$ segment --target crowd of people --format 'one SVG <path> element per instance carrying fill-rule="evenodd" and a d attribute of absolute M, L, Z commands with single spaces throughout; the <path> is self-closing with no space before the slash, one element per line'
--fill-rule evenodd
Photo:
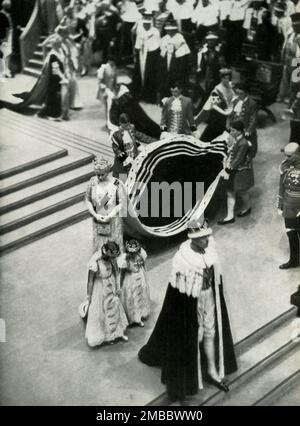
<path fill-rule="evenodd" d="M 22 103 L 22 107 L 36 101 L 44 86 L 43 106 L 38 115 L 56 120 L 69 120 L 69 110 L 82 108 L 79 93 L 79 78 L 89 74 L 93 60 L 98 63 L 97 79 L 98 83 L 97 99 L 104 104 L 109 140 L 114 153 L 113 165 L 106 158 L 96 158 L 94 164 L 95 176 L 91 178 L 86 193 L 86 204 L 93 221 L 93 255 L 88 265 L 87 298 L 80 306 L 80 315 L 86 319 L 86 340 L 92 347 L 122 339 L 127 341 L 126 330 L 130 324 L 142 326 L 151 313 L 150 292 L 146 269 L 147 254 L 139 240 L 124 238 L 122 213 L 127 195 L 124 184 L 133 164 L 145 145 L 176 135 L 190 135 L 205 144 L 217 140 L 226 140 L 227 154 L 221 174 L 227 205 L 226 216 L 217 223 L 222 226 L 234 223 L 236 219 L 250 215 L 252 210 L 249 191 L 254 185 L 253 159 L 260 153 L 257 131 L 257 116 L 260 105 L 253 93 L 253 63 L 260 66 L 254 80 L 262 73 L 266 91 L 272 79 L 268 73 L 280 69 L 280 78 L 270 101 L 285 103 L 284 116 L 290 118 L 289 144 L 283 149 L 287 159 L 281 165 L 278 210 L 284 217 L 290 248 L 290 259 L 279 267 L 285 269 L 300 266 L 300 81 L 295 81 L 295 58 L 300 58 L 300 3 L 292 0 L 152 0 L 138 1 L 90 0 L 72 1 L 54 0 L 52 6 L 53 18 L 47 28 L 47 37 L 44 42 L 45 60 L 41 76 L 32 91 Z M 223 391 L 229 391 L 223 376 L 237 369 L 225 301 L 222 291 L 222 276 L 211 228 L 198 221 L 188 224 L 188 240 L 181 245 L 174 258 L 163 307 L 149 341 L 139 352 L 140 360 L 149 365 L 162 366 L 162 379 L 172 400 L 181 399 L 202 387 L 203 379 L 210 381 Z M 161 119 L 159 125 L 147 115 L 139 101 L 161 105 Z M 3 44 L 8 33 L 2 32 L 1 51 L 7 61 Z M 2 3 L 5 15 L 9 0 Z M 201 133 L 198 128 L 204 121 L 206 125 Z M 238 197 L 241 201 L 240 210 L 236 211 Z M 202 346 L 204 357 L 199 358 Z M 204 378 L 200 373 L 205 365 Z"/>

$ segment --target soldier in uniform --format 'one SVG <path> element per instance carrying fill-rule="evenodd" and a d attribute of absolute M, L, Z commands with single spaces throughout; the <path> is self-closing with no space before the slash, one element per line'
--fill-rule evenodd
<path fill-rule="evenodd" d="M 294 142 L 292 142 L 285 146 L 284 152 L 287 158 L 282 163 L 280 167 L 280 179 L 278 201 L 279 214 L 283 216 L 285 223 L 286 230 L 289 242 L 290 252 L 290 257 L 288 262 L 284 263 L 279 266 L 280 269 L 287 269 L 299 266 L 300 264 L 300 148 L 298 144 Z"/>
<path fill-rule="evenodd" d="M 182 96 L 182 88 L 179 82 L 175 82 L 171 87 L 172 96 L 164 100 L 163 105 L 161 123 L 161 131 L 178 134 L 190 134 L 194 131 L 196 131 L 196 126 L 194 121 L 193 110 L 192 102 L 190 98 Z"/>

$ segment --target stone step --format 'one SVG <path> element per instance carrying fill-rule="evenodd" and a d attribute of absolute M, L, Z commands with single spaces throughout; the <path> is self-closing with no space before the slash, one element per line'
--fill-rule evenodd
<path fill-rule="evenodd" d="M 277 357 L 275 353 L 276 359 L 267 365 L 251 378 L 252 379 L 241 385 L 233 389 L 216 404 L 214 405 L 223 406 L 241 406 L 258 405 L 261 400 L 263 401 L 264 396 L 270 393 L 284 381 L 288 377 L 294 375 L 299 370 L 300 358 L 299 346 L 296 344 L 290 344 L 290 350 L 278 357 Z"/>
<path fill-rule="evenodd" d="M 23 71 L 25 74 L 33 76 L 38 78 L 40 76 L 41 72 L 41 71 L 32 67 L 28 66 L 26 66 Z"/>
<path fill-rule="evenodd" d="M 14 230 L 47 216 L 55 212 L 63 209 L 84 200 L 84 197 L 87 186 L 87 181 L 72 187 L 32 203 L 11 211 L 1 216 L 0 223 L 1 223 L 0 230 L 0 235 L 3 235 Z"/>
<path fill-rule="evenodd" d="M 43 65 L 43 60 L 35 59 L 34 58 L 29 60 L 29 66 L 33 68 L 35 68 L 39 70 L 41 70 L 41 69 Z"/>
<path fill-rule="evenodd" d="M 83 182 L 87 182 L 94 173 L 92 165 L 90 164 L 82 167 L 79 170 L 75 169 L 61 175 L 56 176 L 47 180 L 13 193 L 7 195 L 1 198 L 0 213 L 2 215 L 8 212 L 22 207 L 66 189 L 79 184 Z"/>
<path fill-rule="evenodd" d="M 237 372 L 227 377 L 228 382 L 231 390 L 250 380 L 256 374 L 260 374 L 261 369 L 271 363 L 294 347 L 294 342 L 290 343 L 291 329 L 291 323 L 296 316 L 297 309 L 293 307 L 268 323 L 236 344 L 235 349 L 239 367 Z M 195 406 L 206 405 L 217 405 L 224 397 L 224 392 L 218 390 L 214 386 L 204 383 L 204 391 L 199 391 L 198 394 L 188 399 L 187 404 Z M 164 393 L 151 401 L 146 405 L 153 406 L 159 406 L 170 405 L 167 395 L 168 394 Z"/>
<path fill-rule="evenodd" d="M 289 395 L 292 391 L 293 393 L 295 388 L 297 388 L 297 396 L 298 394 L 297 401 L 299 406 L 300 396 L 299 390 L 300 386 L 300 368 L 282 381 L 270 391 L 266 393 L 263 397 L 254 402 L 253 406 L 268 406 L 273 405 L 278 403 L 283 396 Z"/>
<path fill-rule="evenodd" d="M 110 158 L 113 158 L 113 152 L 110 145 L 95 141 L 89 138 L 85 138 L 73 133 L 57 127 L 52 123 L 47 120 L 42 120 L 36 117 L 28 118 L 14 112 L 3 109 L 0 113 L 0 116 L 6 120 L 6 125 L 18 130 L 21 129 L 24 134 L 38 136 L 40 140 L 52 143 L 58 146 L 67 148 L 72 147 L 81 150 L 85 152 L 101 154 Z"/>
<path fill-rule="evenodd" d="M 68 152 L 66 149 L 60 149 L 60 150 L 52 154 L 47 155 L 26 163 L 20 165 L 0 172 L 0 180 L 3 180 L 12 177 L 14 177 L 29 170 L 31 170 L 59 159 L 60 158 L 67 156 Z"/>
<path fill-rule="evenodd" d="M 40 50 L 36 50 L 33 55 L 34 55 L 34 58 L 38 59 L 43 61 L 44 57 L 43 58 L 43 53 L 42 49 L 38 49 Z"/>
<path fill-rule="evenodd" d="M 58 175 L 78 168 L 84 165 L 91 163 L 93 159 L 93 155 L 80 154 L 78 155 L 70 155 L 66 157 L 51 162 L 27 171 L 21 174 L 15 175 L 3 180 L 0 191 L 0 197 L 20 190 L 27 187 L 38 183 Z"/>
<path fill-rule="evenodd" d="M 66 227 L 85 219 L 89 217 L 89 214 L 83 201 L 76 204 L 35 221 L 23 227 L 1 236 L 0 241 L 0 254 L 2 255 L 16 249 L 21 247 Z"/>
<path fill-rule="evenodd" d="M 229 378 L 230 392 L 225 395 L 224 392 L 217 392 L 200 405 L 252 405 L 261 396 L 275 387 L 280 382 L 281 373 L 285 374 L 285 378 L 293 373 L 289 367 L 290 363 L 290 357 L 294 358 L 296 352 L 298 359 L 297 369 L 299 369 L 300 362 L 299 355 L 299 344 L 291 340 L 292 322 L 294 319 L 289 321 L 269 335 L 260 343 L 253 346 L 239 357 L 239 370 Z M 287 360 L 287 370 L 278 371 L 278 374 L 273 372 Z M 259 390 L 262 387 L 265 380 L 268 386 L 259 395 Z M 272 379 L 277 377 L 278 378 L 276 384 Z M 255 393 L 251 391 L 255 388 Z M 260 381 L 263 376 L 264 380 Z M 258 382 L 261 385 L 257 386 Z"/>

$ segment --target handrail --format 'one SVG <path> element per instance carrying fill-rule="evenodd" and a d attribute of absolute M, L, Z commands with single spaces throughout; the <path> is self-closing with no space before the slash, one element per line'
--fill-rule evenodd
<path fill-rule="evenodd" d="M 29 60 L 32 56 L 42 33 L 40 14 L 40 9 L 39 2 L 40 1 L 36 0 L 33 11 L 29 20 L 25 28 L 20 37 L 21 60 L 22 64 L 23 71 Z"/>

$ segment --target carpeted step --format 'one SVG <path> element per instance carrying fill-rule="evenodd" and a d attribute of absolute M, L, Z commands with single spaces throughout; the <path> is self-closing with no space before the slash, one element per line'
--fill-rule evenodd
<path fill-rule="evenodd" d="M 7 195 L 1 198 L 0 214 L 2 214 L 32 203 L 38 200 L 42 199 L 76 185 L 89 180 L 94 174 L 93 169 L 91 164 L 84 166 L 79 169 L 72 170 L 62 175 L 59 175 L 37 184 Z"/>
<path fill-rule="evenodd" d="M 297 397 L 295 398 L 296 404 L 291 405 L 299 405 L 300 397 L 300 365 L 297 371 L 293 373 L 283 380 L 276 386 L 272 390 L 268 392 L 261 398 L 256 401 L 253 405 L 255 406 L 259 406 L 282 405 L 286 404 L 279 404 L 281 399 L 287 396 L 296 391 L 297 393 Z"/>
<path fill-rule="evenodd" d="M 89 217 L 89 214 L 83 201 L 40 219 L 20 228 L 1 236 L 0 241 L 0 254 L 4 254 L 21 247 L 66 227 L 85 219 Z"/>
<path fill-rule="evenodd" d="M 41 157 L 29 162 L 21 164 L 17 166 L 0 172 L 0 180 L 6 180 L 7 178 L 14 177 L 19 174 L 27 172 L 28 170 L 32 170 L 36 168 L 54 161 L 66 156 L 67 156 L 68 152 L 66 149 L 60 149 L 60 150 L 54 153 Z M 2 183 L 1 181 L 1 185 L 2 187 Z"/>
<path fill-rule="evenodd" d="M 27 171 L 21 174 L 18 174 L 2 180 L 0 191 L 0 197 L 1 197 L 46 180 L 69 171 L 76 169 L 80 167 L 91 163 L 94 157 L 93 155 L 81 154 L 77 155 L 69 155 L 66 157 L 51 162 Z"/>
<path fill-rule="evenodd" d="M 31 59 L 30 59 L 28 63 L 29 65 L 29 67 L 37 69 L 41 71 L 43 64 L 43 60 L 33 58 Z"/>
<path fill-rule="evenodd" d="M 300 360 L 300 354 L 298 345 L 290 343 L 291 349 L 277 358 L 271 362 L 253 376 L 252 380 L 249 381 L 231 391 L 228 395 L 224 396 L 216 405 L 221 406 L 246 406 L 258 404 L 260 400 L 262 400 L 265 395 L 272 392 L 283 381 L 288 377 L 294 374 L 299 370 Z M 275 357 L 278 354 L 274 354 Z"/>
<path fill-rule="evenodd" d="M 24 67 L 23 71 L 25 74 L 33 76 L 38 78 L 40 76 L 41 72 L 41 71 L 32 67 L 28 66 L 27 66 L 25 67 Z"/>
<path fill-rule="evenodd" d="M 201 405 L 252 405 L 261 397 L 280 383 L 280 381 L 292 374 L 299 368 L 300 357 L 299 346 L 296 342 L 291 340 L 291 333 L 294 318 L 284 324 L 265 337 L 263 341 L 253 346 L 239 357 L 239 371 L 229 378 L 230 388 L 230 393 L 218 392 Z M 295 365 L 295 359 L 297 359 L 297 363 Z"/>
<path fill-rule="evenodd" d="M 84 197 L 88 183 L 84 182 L 80 184 L 72 187 L 32 203 L 11 211 L 1 216 L 0 235 L 10 232 L 34 221 L 75 204 L 84 200 Z"/>
<path fill-rule="evenodd" d="M 42 49 L 39 49 L 35 51 L 34 54 L 33 53 L 35 59 L 38 59 L 43 61 L 44 57 L 43 58 L 43 53 Z"/>
<path fill-rule="evenodd" d="M 0 110 L 0 118 L 5 119 L 6 125 L 16 130 L 18 129 L 28 136 L 33 135 L 43 141 L 54 144 L 57 146 L 68 148 L 69 147 L 75 148 L 85 152 L 101 154 L 111 158 L 113 157 L 113 152 L 110 144 L 108 141 L 104 142 L 98 142 L 88 138 L 81 137 L 74 133 L 67 131 L 56 126 L 47 120 L 43 120 L 36 117 L 27 117 L 5 109 Z"/>

